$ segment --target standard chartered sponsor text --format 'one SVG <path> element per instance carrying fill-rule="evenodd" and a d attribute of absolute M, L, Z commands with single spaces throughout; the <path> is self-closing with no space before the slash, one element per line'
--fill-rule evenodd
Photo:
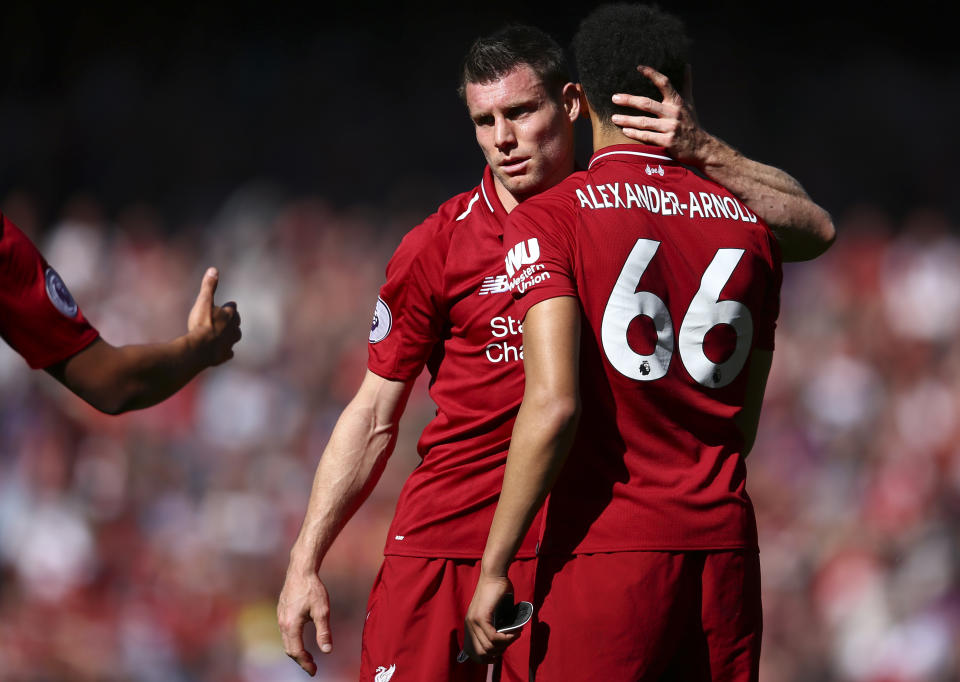
<path fill-rule="evenodd" d="M 515 362 L 523 360 L 522 332 L 523 328 L 522 322 L 508 315 L 491 318 L 490 323 L 491 334 L 495 339 L 484 348 L 485 355 L 490 363 Z"/>

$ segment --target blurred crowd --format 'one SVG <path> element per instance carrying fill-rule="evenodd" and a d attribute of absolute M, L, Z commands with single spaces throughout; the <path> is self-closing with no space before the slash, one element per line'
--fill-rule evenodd
<path fill-rule="evenodd" d="M 181 334 L 206 265 L 222 270 L 217 301 L 237 300 L 245 333 L 233 362 L 206 372 L 169 402 L 143 412 L 114 418 L 99 415 L 41 372 L 31 372 L 12 350 L 0 344 L 0 681 L 268 682 L 307 679 L 283 653 L 275 617 L 276 600 L 316 465 L 336 418 L 363 378 L 369 322 L 387 260 L 403 234 L 430 210 L 386 213 L 367 206 L 342 210 L 318 198 L 289 199 L 269 186 L 243 186 L 204 224 L 167 225 L 151 206 L 131 206 L 109 217 L 92 197 L 75 197 L 56 220 L 41 222 L 29 196 L 11 194 L 0 208 L 36 241 L 95 326 L 113 344 L 165 339 Z M 817 262 L 786 267 L 775 359 L 757 443 L 749 460 L 748 486 L 759 516 L 765 619 L 761 677 L 767 682 L 938 682 L 960 678 L 960 374 L 960 241 L 957 230 L 935 211 L 918 211 L 899 222 L 863 206 L 837 217 L 840 238 L 831 251 Z M 399 487 L 416 462 L 415 440 L 434 408 L 422 384 L 411 399 L 395 454 L 377 489 L 339 537 L 321 571 L 332 597 L 334 654 L 319 658 L 319 681 L 355 680 L 366 604 Z"/>

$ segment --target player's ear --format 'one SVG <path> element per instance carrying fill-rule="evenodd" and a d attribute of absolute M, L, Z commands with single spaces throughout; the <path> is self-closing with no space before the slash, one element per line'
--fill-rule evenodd
<path fill-rule="evenodd" d="M 575 121 L 579 116 L 580 112 L 581 90 L 579 84 L 571 83 L 567 83 L 562 90 L 562 100 L 565 111 L 568 117 L 571 122 Z"/>

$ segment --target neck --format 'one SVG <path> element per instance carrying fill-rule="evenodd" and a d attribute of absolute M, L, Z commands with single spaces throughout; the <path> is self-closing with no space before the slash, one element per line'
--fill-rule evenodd
<path fill-rule="evenodd" d="M 506 213 L 510 213 L 518 204 L 527 198 L 551 188 L 561 182 L 575 170 L 575 160 L 571 141 L 570 151 L 552 174 L 539 184 L 536 190 L 521 195 L 512 192 L 503 185 L 497 175 L 493 175 L 495 191 Z"/>
<path fill-rule="evenodd" d="M 592 108 L 589 110 L 591 123 L 593 147 L 594 151 L 613 145 L 628 144 L 633 144 L 637 145 L 642 144 L 623 134 L 620 128 L 609 122 L 602 122 Z"/>
<path fill-rule="evenodd" d="M 496 193 L 504 209 L 508 214 L 518 205 L 519 201 L 500 181 L 498 177 L 494 175 L 494 185 Z"/>

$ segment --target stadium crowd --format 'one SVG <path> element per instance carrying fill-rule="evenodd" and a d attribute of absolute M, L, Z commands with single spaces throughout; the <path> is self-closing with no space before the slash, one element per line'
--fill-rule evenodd
<path fill-rule="evenodd" d="M 387 260 L 401 237 L 430 207 L 389 214 L 367 206 L 342 210 L 319 198 L 288 199 L 266 185 L 239 188 L 207 224 L 166 225 L 151 206 L 132 206 L 109 217 L 91 197 L 76 197 L 52 224 L 41 224 L 29 196 L 10 194 L 0 209 L 34 239 L 70 287 L 88 318 L 115 344 L 179 334 L 200 273 L 210 263 L 221 269 L 219 296 L 240 302 L 245 333 L 232 362 L 199 378 L 164 405 L 114 419 L 98 414 L 0 344 L 0 680 L 9 681 L 265 682 L 307 679 L 283 653 L 275 617 L 276 600 L 320 453 L 336 418 L 364 375 L 369 321 Z M 919 210 L 899 221 L 869 206 L 835 216 L 840 237 L 827 255 L 812 263 L 786 267 L 776 351 L 757 443 L 749 460 L 748 488 L 757 508 L 763 574 L 764 634 L 761 678 L 770 682 L 938 682 L 960 678 L 960 253 L 960 232 L 937 212 Z M 334 654 L 320 658 L 319 680 L 355 680 L 365 608 L 400 484 L 417 462 L 415 439 L 434 408 L 422 385 L 411 398 L 396 451 L 377 489 L 346 528 L 323 563 L 332 601 Z"/>

